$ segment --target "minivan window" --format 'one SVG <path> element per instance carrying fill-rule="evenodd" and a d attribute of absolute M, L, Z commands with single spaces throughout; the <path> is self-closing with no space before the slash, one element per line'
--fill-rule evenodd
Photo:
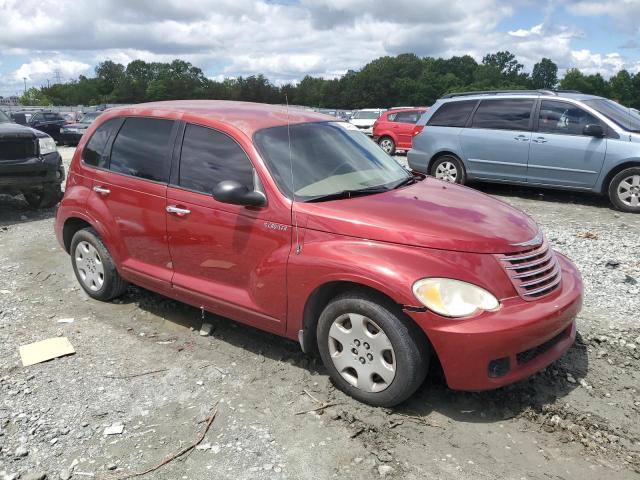
<path fill-rule="evenodd" d="M 640 132 L 640 115 L 635 111 L 609 99 L 600 98 L 596 99 L 584 100 L 583 103 L 597 111 L 626 130 L 634 132 Z"/>
<path fill-rule="evenodd" d="M 221 182 L 230 180 L 238 182 L 251 190 L 253 189 L 253 167 L 248 157 L 239 145 L 232 138 L 225 134 L 212 129 L 196 125 L 188 124 L 185 130 L 180 163 L 179 185 L 185 188 L 204 193 L 211 194 L 214 186 Z"/>
<path fill-rule="evenodd" d="M 0 123 L 10 123 L 11 121 L 7 115 L 2 111 L 0 109 Z"/>
<path fill-rule="evenodd" d="M 473 117 L 472 124 L 472 128 L 511 130 L 528 130 L 529 128 L 531 114 L 534 103 L 534 99 L 502 99 L 498 100 L 482 100 Z"/>
<path fill-rule="evenodd" d="M 275 180 L 282 192 L 291 198 L 295 185 L 295 199 L 303 201 L 312 201 L 344 192 L 346 197 L 360 193 L 390 189 L 412 178 L 410 174 L 393 159 L 354 126 L 341 122 L 318 122 L 268 128 L 260 130 L 254 135 L 254 140 Z"/>
<path fill-rule="evenodd" d="M 543 100 L 541 103 L 538 122 L 538 132 L 573 135 L 582 135 L 584 126 L 588 124 L 596 124 L 600 125 L 606 130 L 606 126 L 601 121 L 589 113 L 575 105 L 566 102 Z"/>
<path fill-rule="evenodd" d="M 122 119 L 120 118 L 114 118 L 107 121 L 98 127 L 93 134 L 82 152 L 82 160 L 89 165 L 103 168 L 107 168 L 107 157 L 104 151 L 109 138 L 114 128 L 116 128 L 121 123 Z"/>
<path fill-rule="evenodd" d="M 160 182 L 168 182 L 170 171 L 170 158 L 168 153 L 171 149 L 169 143 L 174 122 L 172 120 L 130 117 L 126 119 L 113 144 L 110 161 L 110 170 L 132 176 Z"/>
<path fill-rule="evenodd" d="M 445 103 L 441 105 L 428 121 L 427 125 L 432 126 L 455 127 L 464 127 L 466 124 L 469 116 L 473 110 L 477 102 L 475 99 L 471 101 L 454 101 Z"/>

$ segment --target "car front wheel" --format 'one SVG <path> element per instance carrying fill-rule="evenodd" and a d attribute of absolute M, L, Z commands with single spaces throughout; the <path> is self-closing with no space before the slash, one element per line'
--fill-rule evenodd
<path fill-rule="evenodd" d="M 609 187 L 609 197 L 612 203 L 617 209 L 622 211 L 636 213 L 640 212 L 640 167 L 633 167 L 620 171 L 611 181 Z"/>
<path fill-rule="evenodd" d="M 406 317 L 396 305 L 365 292 L 351 292 L 338 297 L 329 303 L 320 316 L 317 328 L 318 347 L 324 364 L 336 386 L 355 399 L 374 406 L 392 407 L 409 398 L 423 382 L 428 369 L 429 355 L 428 343 L 422 331 Z"/>

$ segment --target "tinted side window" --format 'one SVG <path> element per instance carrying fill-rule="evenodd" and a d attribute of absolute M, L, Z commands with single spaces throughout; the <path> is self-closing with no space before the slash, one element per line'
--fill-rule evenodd
<path fill-rule="evenodd" d="M 232 180 L 253 189 L 253 170 L 251 162 L 238 144 L 230 137 L 220 132 L 204 127 L 190 124 L 186 126 L 181 154 L 179 183 L 182 187 L 204 193 L 211 194 L 214 186 L 221 181 Z"/>
<path fill-rule="evenodd" d="M 61 116 L 55 113 L 44 113 L 44 119 L 47 121 L 55 121 L 60 120 L 63 118 Z"/>
<path fill-rule="evenodd" d="M 476 128 L 493 129 L 518 130 L 527 130 L 529 127 L 529 122 L 532 109 L 534 103 L 534 99 L 504 99 L 502 100 L 483 100 L 480 104 L 474 115 L 472 123 L 472 127 Z"/>
<path fill-rule="evenodd" d="M 582 135 L 584 126 L 588 124 L 599 124 L 606 132 L 606 125 L 589 113 L 574 105 L 569 103 L 557 101 L 548 101 L 546 100 L 541 102 L 538 125 L 538 132 L 574 135 Z"/>
<path fill-rule="evenodd" d="M 464 127 L 470 114 L 478 101 L 472 100 L 470 101 L 454 101 L 442 104 L 432 116 L 426 125 L 433 126 L 458 127 Z"/>
<path fill-rule="evenodd" d="M 420 119 L 421 113 L 417 111 L 409 111 L 405 112 L 398 112 L 395 118 L 395 122 L 402 123 L 410 123 L 414 124 Z"/>
<path fill-rule="evenodd" d="M 174 122 L 170 120 L 132 117 L 126 119 L 115 140 L 111 151 L 110 170 L 121 173 L 159 182 L 168 182 L 170 171 L 170 147 L 169 143 Z"/>
<path fill-rule="evenodd" d="M 107 121 L 95 130 L 91 138 L 84 148 L 82 155 L 82 159 L 86 164 L 103 168 L 107 166 L 107 157 L 104 151 L 109 138 L 114 128 L 117 128 L 121 121 L 118 117 Z"/>

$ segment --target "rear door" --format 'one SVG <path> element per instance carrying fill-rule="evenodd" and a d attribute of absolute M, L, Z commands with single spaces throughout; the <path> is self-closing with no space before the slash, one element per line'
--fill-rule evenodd
<path fill-rule="evenodd" d="M 111 245 L 115 249 L 121 267 L 134 282 L 152 289 L 169 289 L 172 275 L 171 259 L 166 238 L 166 192 L 170 175 L 171 153 L 177 130 L 177 123 L 171 120 L 151 118 L 130 117 L 126 119 L 108 147 L 110 153 L 107 165 L 93 172 L 94 180 L 91 194 L 88 200 L 89 210 L 97 216 L 111 234 Z"/>
<path fill-rule="evenodd" d="M 459 137 L 462 150 L 466 159 L 467 173 L 470 178 L 504 181 L 526 182 L 527 166 L 531 136 L 532 120 L 532 114 L 534 110 L 535 99 L 514 99 L 508 98 L 482 100 L 478 106 L 470 122 L 469 128 L 463 129 Z"/>
<path fill-rule="evenodd" d="M 578 188 L 589 188 L 593 187 L 601 171 L 605 158 L 607 143 L 606 137 L 598 138 L 582 134 L 585 124 L 598 124 L 607 132 L 607 125 L 587 111 L 572 103 L 559 100 L 542 100 L 537 117 L 537 127 L 532 138 L 527 175 L 529 183 L 548 185 L 566 186 Z"/>
<path fill-rule="evenodd" d="M 424 112 L 424 110 L 408 110 L 406 111 L 401 111 L 396 114 L 392 126 L 392 128 L 397 138 L 397 144 L 396 148 L 406 150 L 411 148 L 412 137 L 412 133 L 416 123 Z"/>
<path fill-rule="evenodd" d="M 286 315 L 286 266 L 291 246 L 291 231 L 289 210 L 284 218 L 268 205 L 259 208 L 239 206 L 218 202 L 212 196 L 213 187 L 222 181 L 233 180 L 252 189 L 262 190 L 261 183 L 245 150 L 234 138 L 225 132 L 194 124 L 186 124 L 179 154 L 180 164 L 168 190 L 166 219 L 169 245 L 174 268 L 173 287 L 191 298 L 191 303 L 199 304 L 216 313 L 278 333 L 284 332 Z"/>

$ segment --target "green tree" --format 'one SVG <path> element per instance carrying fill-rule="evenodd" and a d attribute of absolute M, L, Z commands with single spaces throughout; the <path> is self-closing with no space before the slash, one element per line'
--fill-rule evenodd
<path fill-rule="evenodd" d="M 542 58 L 540 62 L 536 63 L 533 68 L 531 76 L 531 86 L 535 89 L 554 89 L 558 83 L 557 73 L 558 69 L 557 65 L 551 60 L 547 58 Z"/>
<path fill-rule="evenodd" d="M 20 98 L 20 104 L 27 106 L 49 106 L 54 103 L 46 96 L 42 90 L 32 87 L 25 92 Z"/>

